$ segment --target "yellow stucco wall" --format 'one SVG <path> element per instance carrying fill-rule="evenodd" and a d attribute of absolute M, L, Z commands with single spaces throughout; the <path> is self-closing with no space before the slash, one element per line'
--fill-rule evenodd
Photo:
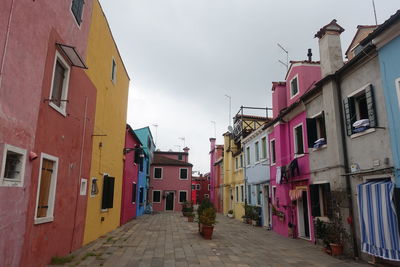
<path fill-rule="evenodd" d="M 127 105 L 129 82 L 129 77 L 125 69 L 107 22 L 106 18 L 98 1 L 94 0 L 91 27 L 89 35 L 87 54 L 86 62 L 88 66 L 87 74 L 96 87 L 97 91 L 95 122 L 93 141 L 93 151 L 91 165 L 91 176 L 88 193 L 88 200 L 84 238 L 84 244 L 94 240 L 119 226 L 120 220 L 122 189 L 123 167 L 123 149 L 124 145 L 127 110 Z M 113 208 L 103 211 L 101 209 L 103 182 L 103 174 L 107 174 L 115 178 Z M 93 197 L 89 196 L 93 177 L 97 178 L 99 193 Z M 111 77 L 112 61 L 114 59 L 116 63 L 116 82 L 112 81 Z"/>
<path fill-rule="evenodd" d="M 224 214 L 227 214 L 231 208 L 234 212 L 234 217 L 239 220 L 242 220 L 242 216 L 244 215 L 244 198 L 241 197 L 240 185 L 244 185 L 244 175 L 243 168 L 236 169 L 235 162 L 235 157 L 240 157 L 240 153 L 234 157 L 233 154 L 237 154 L 239 149 L 230 138 L 229 135 L 225 134 L 224 137 L 224 200 L 223 204 L 224 208 Z M 236 186 L 238 186 L 239 197 L 237 202 L 236 195 Z M 245 190 L 244 186 L 242 190 Z"/>

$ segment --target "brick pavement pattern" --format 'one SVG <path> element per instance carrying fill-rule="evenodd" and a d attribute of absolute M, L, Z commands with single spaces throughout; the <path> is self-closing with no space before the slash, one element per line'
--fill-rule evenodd
<path fill-rule="evenodd" d="M 111 232 L 107 235 L 93 242 L 73 253 L 74 259 L 65 266 L 143 267 L 148 266 L 220 266 L 237 267 L 254 266 L 258 267 L 265 266 L 358 266 L 366 266 L 366 263 L 339 259 L 328 255 L 322 252 L 320 247 L 315 246 L 307 241 L 282 237 L 273 232 L 260 227 L 254 227 L 226 217 L 218 216 L 218 222 L 215 228 L 212 240 L 205 240 L 199 235 L 197 223 L 189 223 L 180 213 L 167 212 L 151 215 L 144 215 Z"/>

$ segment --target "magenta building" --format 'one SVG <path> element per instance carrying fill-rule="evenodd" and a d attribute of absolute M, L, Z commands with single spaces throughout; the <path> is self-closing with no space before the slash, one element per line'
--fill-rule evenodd
<path fill-rule="evenodd" d="M 310 174 L 308 151 L 309 145 L 307 139 L 307 121 L 305 107 L 301 107 L 293 108 L 293 104 L 301 100 L 301 98 L 314 83 L 320 80 L 321 75 L 319 62 L 307 61 L 292 61 L 284 82 L 274 82 L 272 87 L 273 97 L 273 121 L 267 125 L 270 130 L 269 137 L 269 142 L 271 162 L 270 166 L 271 182 L 271 203 L 273 206 L 273 216 L 272 223 L 274 231 L 284 236 L 303 238 L 307 240 L 314 240 L 314 232 L 311 212 L 309 186 Z"/>
<path fill-rule="evenodd" d="M 150 200 L 152 203 L 154 211 L 181 211 L 182 205 L 185 202 L 191 200 L 192 169 L 193 165 L 189 161 L 189 148 L 185 147 L 183 152 L 176 152 L 170 151 L 166 152 L 162 151 L 155 151 L 152 163 L 151 162 L 150 179 Z"/>
<path fill-rule="evenodd" d="M 122 190 L 121 217 L 120 224 L 122 225 L 135 218 L 136 218 L 137 203 L 136 203 L 138 188 L 138 176 L 140 164 L 143 164 L 143 160 L 144 156 L 141 146 L 142 145 L 135 133 L 128 124 L 126 128 L 124 155 L 123 187 Z"/>

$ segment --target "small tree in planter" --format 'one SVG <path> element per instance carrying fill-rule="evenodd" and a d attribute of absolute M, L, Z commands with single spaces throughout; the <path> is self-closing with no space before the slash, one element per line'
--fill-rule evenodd
<path fill-rule="evenodd" d="M 188 217 L 192 212 L 193 214 L 193 206 L 191 202 L 184 202 L 182 205 L 182 212 L 183 216 Z"/>
<path fill-rule="evenodd" d="M 215 207 L 209 207 L 205 209 L 204 209 L 199 217 L 199 221 L 201 225 L 202 223 L 202 234 L 205 239 L 210 239 L 213 237 L 212 236 L 214 225 L 216 222 L 216 212 L 214 208 Z"/>
<path fill-rule="evenodd" d="M 197 211 L 198 218 L 198 222 L 199 230 L 200 234 L 202 234 L 202 223 L 200 221 L 200 216 L 202 215 L 203 211 L 210 207 L 214 209 L 215 210 L 214 206 L 213 205 L 208 198 L 205 198 L 201 203 L 198 208 Z"/>

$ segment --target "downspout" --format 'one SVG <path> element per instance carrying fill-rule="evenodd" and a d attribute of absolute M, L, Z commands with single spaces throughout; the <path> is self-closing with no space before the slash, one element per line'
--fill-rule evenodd
<path fill-rule="evenodd" d="M 350 173 L 349 169 L 348 150 L 347 150 L 344 125 L 344 118 L 342 100 L 342 96 L 340 82 L 340 76 L 335 73 L 334 80 L 338 92 L 337 95 L 337 99 L 339 107 L 340 121 L 341 127 L 341 137 L 343 153 L 343 157 L 344 163 L 345 173 Z M 354 210 L 352 198 L 352 192 L 351 185 L 350 176 L 346 175 L 345 177 L 346 185 L 346 192 L 349 204 L 349 214 L 352 219 L 354 219 Z M 358 251 L 358 247 L 355 232 L 355 226 L 353 221 L 350 225 L 351 235 L 352 237 L 354 254 L 353 255 L 355 259 L 359 257 Z"/>
<path fill-rule="evenodd" d="M 14 7 L 14 1 L 16 0 L 12 0 L 10 10 L 7 26 L 7 29 L 6 36 L 4 44 L 3 51 L 0 68 L 0 89 L 1 87 L 3 76 L 3 72 L 5 59 L 8 42 L 10 33 L 10 27 L 13 13 Z"/>

